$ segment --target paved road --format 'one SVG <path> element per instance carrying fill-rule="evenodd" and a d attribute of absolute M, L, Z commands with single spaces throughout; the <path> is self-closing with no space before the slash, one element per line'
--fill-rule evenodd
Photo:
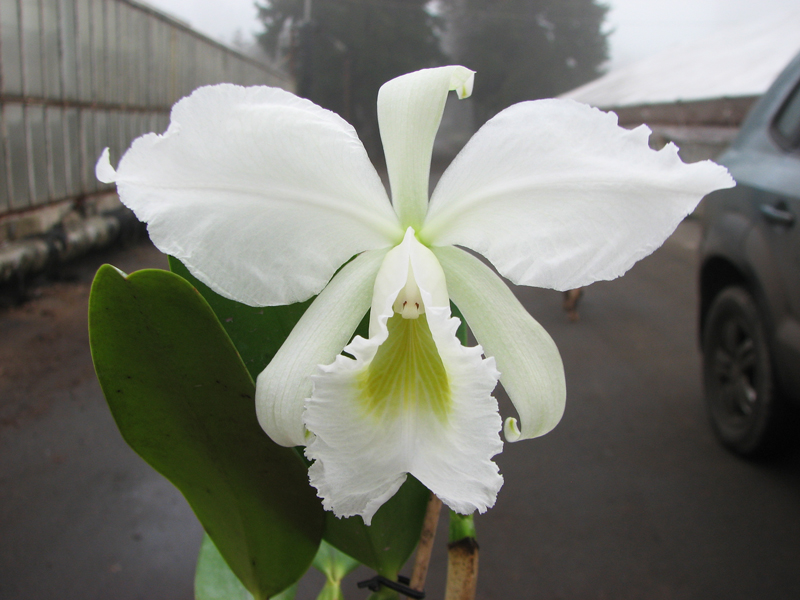
<path fill-rule="evenodd" d="M 800 449 L 778 462 L 755 464 L 735 459 L 716 445 L 704 421 L 694 323 L 696 225 L 686 222 L 666 245 L 620 280 L 592 285 L 585 293 L 578 323 L 569 323 L 560 308 L 560 293 L 519 289 L 520 298 L 551 333 L 562 351 L 567 373 L 569 406 L 558 429 L 541 439 L 506 446 L 498 461 L 506 480 L 495 508 L 477 521 L 482 552 L 479 597 L 483 599 L 800 599 Z M 128 450 L 118 435 L 93 379 L 84 326 L 87 286 L 99 258 L 93 258 L 72 269 L 75 280 L 42 287 L 31 303 L 0 313 L 0 597 L 4 600 L 189 599 L 200 528 L 179 494 Z M 164 265 L 163 259 L 145 245 L 105 257 L 125 270 Z M 428 588 L 430 598 L 442 598 L 445 554 L 440 544 L 434 555 Z M 300 600 L 314 598 L 314 581 L 304 582 Z M 361 598 L 352 585 L 347 597 Z"/>

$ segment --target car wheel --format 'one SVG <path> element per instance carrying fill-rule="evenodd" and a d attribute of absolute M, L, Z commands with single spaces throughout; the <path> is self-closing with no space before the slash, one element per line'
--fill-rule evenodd
<path fill-rule="evenodd" d="M 763 322 L 754 299 L 748 291 L 738 286 L 731 286 L 723 290 L 714 300 L 708 312 L 702 340 L 705 399 L 712 427 L 722 444 L 736 453 L 745 456 L 760 455 L 774 446 L 778 401 L 773 380 L 770 352 L 764 330 Z"/>

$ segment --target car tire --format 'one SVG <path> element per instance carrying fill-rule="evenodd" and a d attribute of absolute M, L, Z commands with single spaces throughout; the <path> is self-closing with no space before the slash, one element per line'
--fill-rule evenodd
<path fill-rule="evenodd" d="M 703 369 L 706 405 L 711 425 L 717 437 L 725 447 L 740 455 L 750 457 L 762 455 L 774 450 L 777 440 L 780 403 L 774 384 L 771 355 L 762 319 L 755 301 L 750 293 L 740 286 L 731 286 L 722 290 L 714 300 L 708 312 L 702 337 Z"/>

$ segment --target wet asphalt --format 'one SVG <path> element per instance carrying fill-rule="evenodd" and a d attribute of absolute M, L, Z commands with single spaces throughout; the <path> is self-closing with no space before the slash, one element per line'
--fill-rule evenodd
<path fill-rule="evenodd" d="M 477 520 L 481 555 L 478 597 L 482 599 L 800 599 L 800 450 L 794 446 L 780 459 L 758 463 L 740 460 L 719 447 L 705 422 L 695 325 L 697 224 L 685 222 L 666 245 L 619 280 L 594 284 L 585 290 L 577 322 L 570 322 L 561 308 L 561 293 L 518 288 L 519 298 L 552 335 L 564 356 L 569 398 L 564 419 L 555 431 L 540 439 L 507 445 L 497 461 L 506 480 L 495 507 Z M 26 304 L 0 313 L 0 600 L 187 600 L 193 597 L 192 580 L 202 530 L 181 495 L 126 447 L 115 427 L 92 374 L 85 332 L 85 303 L 92 272 L 105 259 L 128 271 L 147 266 L 165 266 L 163 258 L 146 245 L 94 256 L 70 268 L 68 280 L 40 287 Z M 428 598 L 443 598 L 445 570 L 444 537 L 439 535 L 427 586 Z M 364 569 L 346 580 L 347 598 L 364 598 L 354 582 L 370 575 Z M 319 576 L 311 576 L 302 583 L 299 600 L 314 599 Z M 509 414 L 509 404 L 500 392 L 501 412 Z"/>

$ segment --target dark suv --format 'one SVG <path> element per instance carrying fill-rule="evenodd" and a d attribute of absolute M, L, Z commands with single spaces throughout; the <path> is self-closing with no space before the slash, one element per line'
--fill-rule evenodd
<path fill-rule="evenodd" d="M 733 145 L 716 161 L 726 166 L 737 182 L 737 187 L 712 193 L 705 199 L 700 275 L 700 327 L 706 404 L 713 429 L 722 443 L 738 454 L 750 456 L 772 448 L 781 437 L 792 430 L 786 427 L 787 418 L 800 402 L 800 222 L 800 110 L 800 55 L 796 57 L 751 111 Z"/>

